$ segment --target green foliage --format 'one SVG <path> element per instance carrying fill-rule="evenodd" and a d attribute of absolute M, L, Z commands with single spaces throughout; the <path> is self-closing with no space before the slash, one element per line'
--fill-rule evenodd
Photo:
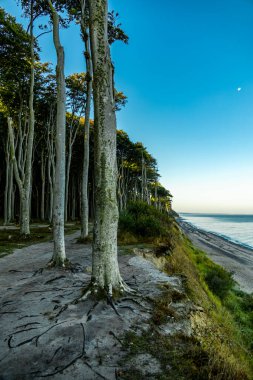
<path fill-rule="evenodd" d="M 218 267 L 210 269 L 209 269 L 206 275 L 205 276 L 205 280 L 210 290 L 222 300 L 228 295 L 228 293 L 233 287 L 235 283 L 232 277 L 232 274 L 228 272 L 221 267 L 216 266 Z"/>
<path fill-rule="evenodd" d="M 216 323 L 220 326 L 222 333 L 227 335 L 230 339 L 230 345 L 242 347 L 246 355 L 246 358 L 251 358 L 251 365 L 253 368 L 253 363 L 252 359 L 253 349 L 253 294 L 247 294 L 237 288 L 231 274 L 221 267 L 210 260 L 205 253 L 196 248 L 188 241 L 184 240 L 184 249 L 186 253 L 180 260 L 181 253 L 178 250 L 177 264 L 177 272 L 180 266 L 183 273 L 187 274 L 187 284 L 191 294 L 194 298 L 195 302 L 199 302 L 204 307 L 209 308 L 208 304 L 211 300 L 212 306 L 212 312 L 213 324 Z"/>
<path fill-rule="evenodd" d="M 149 238 L 156 237 L 166 237 L 168 234 L 168 229 L 171 224 L 171 219 L 167 215 L 160 212 L 153 206 L 141 201 L 135 202 L 130 202 L 126 210 L 120 214 L 119 223 L 119 228 L 121 233 L 125 232 L 129 232 L 137 236 Z"/>

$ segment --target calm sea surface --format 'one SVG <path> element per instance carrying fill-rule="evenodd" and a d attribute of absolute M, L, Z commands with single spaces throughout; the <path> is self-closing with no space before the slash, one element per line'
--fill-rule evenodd
<path fill-rule="evenodd" d="M 253 248 L 253 215 L 233 215 L 211 214 L 200 214 L 180 213 L 180 217 L 186 221 L 199 228 L 211 232 L 213 232 L 230 240 Z"/>

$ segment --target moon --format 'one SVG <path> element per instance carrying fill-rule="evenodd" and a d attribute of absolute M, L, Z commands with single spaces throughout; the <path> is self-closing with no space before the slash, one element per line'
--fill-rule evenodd
<path fill-rule="evenodd" d="M 240 87 L 238 87 L 237 90 L 239 92 L 243 89 Z"/>

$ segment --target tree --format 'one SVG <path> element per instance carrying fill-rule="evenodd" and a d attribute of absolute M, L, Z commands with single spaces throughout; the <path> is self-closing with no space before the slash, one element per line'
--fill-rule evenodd
<path fill-rule="evenodd" d="M 85 1 L 83 0 L 81 3 L 81 32 L 82 38 L 84 42 L 85 48 L 85 53 L 84 53 L 86 64 L 86 101 L 85 110 L 84 133 L 84 143 L 83 164 L 82 171 L 81 194 L 81 239 L 86 239 L 88 235 L 89 209 L 88 189 L 89 183 L 88 172 L 89 174 L 90 150 L 90 113 L 91 107 L 92 85 L 92 67 L 90 46 L 89 31 L 88 22 L 89 14 L 89 10 Z"/>
<path fill-rule="evenodd" d="M 86 73 L 76 73 L 72 74 L 66 78 L 67 94 L 67 105 L 71 113 L 67 115 L 67 130 L 68 140 L 67 147 L 68 145 L 66 172 L 66 179 L 65 202 L 65 222 L 68 218 L 68 208 L 69 180 L 71 164 L 73 147 L 80 127 L 80 120 L 85 108 L 86 102 Z"/>
<path fill-rule="evenodd" d="M 108 30 L 107 26 L 108 14 L 108 2 L 104 0 L 89 1 L 90 18 L 89 18 L 91 47 L 93 68 L 94 123 L 94 162 L 95 184 L 95 207 L 94 236 L 92 258 L 92 284 L 97 289 L 105 291 L 108 296 L 112 297 L 114 292 L 118 292 L 124 290 L 124 285 L 119 270 L 117 256 L 117 239 L 118 213 L 116 189 L 117 179 L 116 148 L 116 122 L 114 92 L 113 73 L 113 67 L 110 55 L 110 50 L 108 42 Z"/>
<path fill-rule="evenodd" d="M 7 105 L 9 140 L 9 148 L 11 152 L 9 156 L 11 159 L 11 168 L 14 167 L 14 173 L 16 181 L 18 185 L 20 197 L 20 234 L 26 236 L 30 235 L 30 201 L 31 191 L 32 163 L 34 132 L 34 92 L 35 70 L 35 60 L 33 26 L 34 16 L 33 1 L 31 1 L 29 11 L 30 22 L 29 25 L 29 38 L 18 23 L 17 25 L 13 18 L 7 16 L 2 9 L 0 14 L 1 26 L 3 33 L 3 43 L 0 56 L 4 56 L 0 76 L 10 85 L 6 87 L 1 88 L 1 96 Z M 24 87 L 28 86 L 27 79 L 27 74 L 28 64 L 30 69 L 29 86 L 29 108 L 28 124 L 25 119 L 25 132 L 22 126 L 22 116 L 24 105 Z M 18 123 L 18 159 L 16 156 L 16 151 L 13 119 L 15 111 L 15 96 L 19 98 Z M 21 53 L 20 62 L 14 61 L 10 68 L 10 63 L 6 63 L 7 56 L 13 61 L 12 53 L 16 58 L 16 55 L 12 48 L 17 47 Z M 27 41 L 29 41 L 30 52 L 27 56 Z M 22 74 L 17 82 L 16 75 L 20 73 L 22 69 Z M 17 71 L 13 71 L 15 64 L 19 67 Z M 14 82 L 16 82 L 13 87 L 9 86 Z M 12 176 L 8 173 L 6 179 Z M 15 38 L 19 42 L 13 42 Z M 9 45 L 12 40 L 13 45 Z"/>
<path fill-rule="evenodd" d="M 65 87 L 64 64 L 64 49 L 60 42 L 59 29 L 59 17 L 51 1 L 47 0 L 52 14 L 53 30 L 53 39 L 57 55 L 56 79 L 57 83 L 57 107 L 56 130 L 56 164 L 54 188 L 53 224 L 54 244 L 54 250 L 51 265 L 60 266 L 65 266 L 66 255 L 65 252 L 64 229 L 64 211 L 65 189 L 65 146 L 66 124 L 66 92 Z"/>

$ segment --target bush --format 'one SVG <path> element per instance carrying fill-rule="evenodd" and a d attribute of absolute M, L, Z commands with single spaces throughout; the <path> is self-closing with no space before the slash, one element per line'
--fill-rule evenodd
<path fill-rule="evenodd" d="M 228 293 L 233 287 L 235 283 L 232 277 L 232 274 L 228 272 L 221 267 L 216 266 L 218 267 L 210 269 L 209 269 L 206 275 L 205 276 L 205 280 L 210 290 L 222 300 L 226 297 Z"/>
<path fill-rule="evenodd" d="M 167 215 L 160 212 L 155 207 L 151 206 L 144 202 L 139 201 L 137 202 L 131 202 L 128 206 L 126 210 L 120 214 L 119 222 L 119 226 L 120 232 L 128 232 L 138 236 L 147 237 L 158 237 L 167 236 L 168 232 L 168 229 L 171 224 L 171 219 Z"/>

